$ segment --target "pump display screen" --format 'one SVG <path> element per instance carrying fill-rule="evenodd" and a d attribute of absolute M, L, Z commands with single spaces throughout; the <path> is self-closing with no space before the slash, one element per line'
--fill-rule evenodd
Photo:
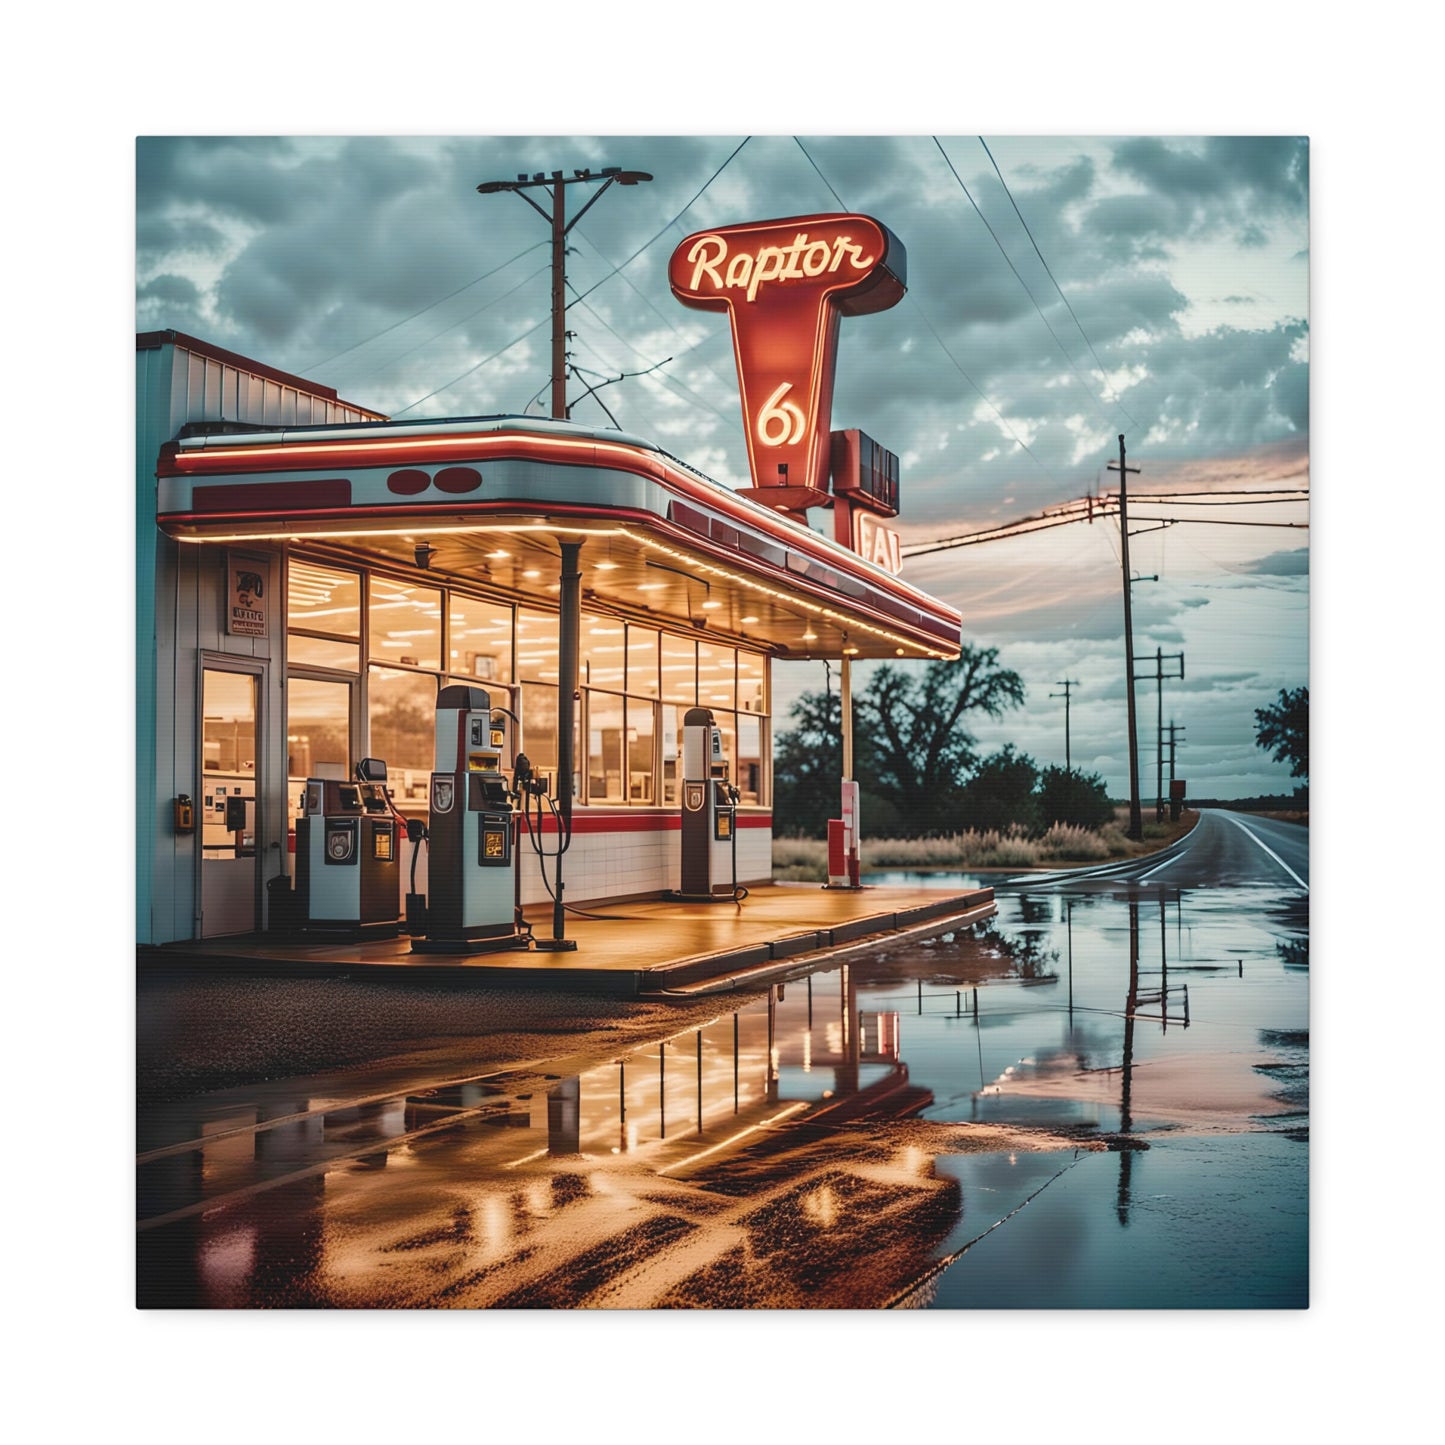
<path fill-rule="evenodd" d="M 373 835 L 373 858 L 380 861 L 390 861 L 393 857 L 393 831 L 389 828 L 378 828 Z"/>

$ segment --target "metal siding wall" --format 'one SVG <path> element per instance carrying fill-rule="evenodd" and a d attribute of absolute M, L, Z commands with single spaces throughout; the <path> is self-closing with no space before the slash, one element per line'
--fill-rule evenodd
<path fill-rule="evenodd" d="M 369 419 L 362 413 L 168 343 L 137 353 L 136 390 L 136 942 L 153 945 L 196 937 L 199 832 L 186 836 L 175 834 L 171 808 L 176 794 L 188 792 L 199 809 L 198 715 L 201 650 L 268 660 L 257 785 L 262 817 L 263 879 L 285 869 L 286 797 L 283 554 L 276 549 L 250 549 L 267 562 L 271 625 L 266 640 L 227 636 L 225 548 L 175 544 L 156 529 L 156 460 L 160 449 L 187 421 L 232 420 L 278 424 Z"/>
<path fill-rule="evenodd" d="M 161 580 L 169 584 L 157 591 L 172 604 L 158 615 L 158 653 L 167 662 L 161 676 L 163 706 L 158 707 L 157 756 L 161 807 L 181 791 L 191 795 L 196 809 L 196 832 L 188 837 L 172 835 L 170 848 L 164 855 L 164 871 L 158 873 L 157 919 L 166 931 L 158 942 L 188 939 L 196 936 L 198 864 L 202 823 L 196 745 L 198 731 L 193 609 L 183 608 L 182 599 L 196 596 L 200 548 L 184 548 L 165 538 L 164 547 L 168 564 L 161 573 Z"/>
<path fill-rule="evenodd" d="M 136 353 L 136 492 L 135 496 L 136 558 L 135 668 L 136 673 L 135 765 L 136 769 L 135 896 L 137 942 L 157 942 L 154 912 L 158 846 L 157 715 L 158 680 L 155 629 L 157 595 L 156 558 L 158 535 L 155 523 L 155 488 L 153 464 L 169 409 L 168 355 L 156 349 Z"/>

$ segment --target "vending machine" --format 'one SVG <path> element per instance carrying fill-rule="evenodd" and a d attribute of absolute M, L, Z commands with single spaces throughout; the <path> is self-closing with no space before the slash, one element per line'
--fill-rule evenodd
<path fill-rule="evenodd" d="M 519 929 L 513 800 L 502 765 L 512 742 L 509 715 L 492 707 L 489 693 L 471 685 L 450 685 L 440 690 L 436 706 L 435 764 L 430 787 L 428 886 L 425 937 L 412 940 L 414 953 L 470 953 L 528 946 L 528 935 Z"/>
<path fill-rule="evenodd" d="M 737 887 L 736 828 L 738 792 L 730 782 L 719 730 L 711 710 L 695 706 L 683 715 L 682 763 L 683 767 L 680 888 L 672 896 L 681 901 L 737 901 L 741 890 Z"/>
<path fill-rule="evenodd" d="M 315 778 L 306 780 L 302 815 L 297 821 L 296 892 L 303 931 L 360 938 L 396 937 L 400 929 L 400 912 L 398 824 L 386 791 L 386 764 L 376 758 L 361 761 L 352 780 Z"/>

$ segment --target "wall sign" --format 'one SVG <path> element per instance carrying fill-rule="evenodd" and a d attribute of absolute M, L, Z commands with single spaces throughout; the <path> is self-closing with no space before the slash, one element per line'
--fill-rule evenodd
<path fill-rule="evenodd" d="M 267 593 L 268 567 L 264 560 L 228 555 L 227 560 L 228 593 L 227 608 L 227 633 L 232 636 L 267 637 L 269 597 Z"/>
<path fill-rule="evenodd" d="M 906 290 L 906 254 L 901 243 L 879 222 L 863 215 L 831 214 L 798 217 L 720 228 L 691 235 L 674 250 L 669 267 L 671 290 L 685 306 L 729 312 L 754 486 L 743 494 L 790 512 L 827 501 L 831 408 L 840 318 L 884 310 L 899 302 Z"/>

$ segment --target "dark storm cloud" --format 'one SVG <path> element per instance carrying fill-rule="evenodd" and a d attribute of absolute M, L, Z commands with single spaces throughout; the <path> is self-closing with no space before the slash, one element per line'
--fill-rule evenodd
<path fill-rule="evenodd" d="M 297 163 L 301 154 L 294 142 L 286 138 L 248 137 L 140 137 L 137 144 L 137 217 L 143 216 L 148 208 L 182 202 L 209 205 L 222 215 L 257 224 L 268 224 L 286 218 L 298 197 Z"/>
<path fill-rule="evenodd" d="M 153 262 L 162 262 L 166 256 L 176 253 L 212 258 L 220 257 L 226 249 L 226 237 L 220 228 L 206 221 L 187 216 L 173 217 L 151 213 L 137 216 L 136 244 L 138 266 L 143 268 Z"/>
<path fill-rule="evenodd" d="M 1273 553 L 1268 556 L 1243 564 L 1239 570 L 1252 576 L 1307 577 L 1309 573 L 1309 553 L 1306 547 L 1294 550 Z"/>
<path fill-rule="evenodd" d="M 1195 144 L 1151 138 L 1138 138 L 1121 141 L 1113 150 L 1113 163 L 1119 170 L 1148 187 L 1155 200 L 1155 224 L 1140 227 L 1145 233 L 1184 236 L 1209 235 L 1226 228 L 1238 231 L 1244 244 L 1258 244 L 1263 235 L 1253 236 L 1273 214 L 1299 214 L 1307 204 L 1307 143 L 1301 139 L 1278 137 L 1214 137 Z"/>
<path fill-rule="evenodd" d="M 622 427 L 661 439 L 727 481 L 743 482 L 746 465 L 727 319 L 680 308 L 666 287 L 666 257 L 686 233 L 741 219 L 802 215 L 844 207 L 880 216 L 907 247 L 909 293 L 895 309 L 844 321 L 833 425 L 859 425 L 907 458 L 911 521 L 1036 508 L 1078 495 L 1092 484 L 1119 432 L 1156 433 L 1156 452 L 1176 458 L 1275 441 L 1307 427 L 1307 368 L 1286 354 L 1302 332 L 1239 330 L 1201 339 L 1180 329 L 1191 301 L 1162 264 L 1137 265 L 1141 246 L 1164 258 L 1175 240 L 1237 230 L 1249 206 L 1267 221 L 1299 203 L 1300 149 L 1286 142 L 1055 142 L 1038 164 L 1020 142 L 991 141 L 1002 182 L 977 138 L 887 137 L 479 137 L 442 138 L 158 139 L 138 147 L 137 227 L 142 279 L 193 274 L 184 257 L 205 254 L 213 264 L 195 271 L 203 305 L 173 293 L 209 338 L 336 386 L 349 398 L 394 411 L 420 404 L 433 413 L 520 410 L 547 384 L 546 225 L 519 195 L 477 196 L 479 181 L 615 163 L 652 172 L 652 184 L 613 191 L 568 234 L 572 358 L 594 380 L 658 367 L 645 384 L 630 380 L 599 393 Z M 143 294 L 147 325 L 166 325 L 162 288 Z M 574 212 L 587 190 L 568 194 Z"/>

